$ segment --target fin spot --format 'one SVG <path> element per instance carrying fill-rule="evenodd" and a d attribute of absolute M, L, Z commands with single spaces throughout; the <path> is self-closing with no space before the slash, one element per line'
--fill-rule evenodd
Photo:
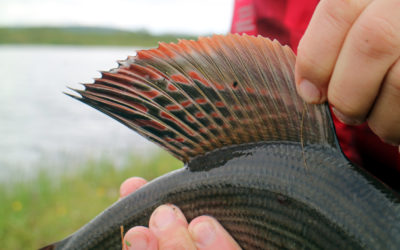
<path fill-rule="evenodd" d="M 235 80 L 232 84 L 232 88 L 236 89 L 238 86 L 238 82 L 236 81 Z"/>

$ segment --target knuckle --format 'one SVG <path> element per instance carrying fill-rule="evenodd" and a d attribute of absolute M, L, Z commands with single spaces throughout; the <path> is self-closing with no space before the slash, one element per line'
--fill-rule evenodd
<path fill-rule="evenodd" d="M 388 89 L 389 87 L 389 92 L 393 95 L 394 95 L 400 98 L 400 67 L 396 67 L 398 68 L 396 69 L 391 70 L 389 74 L 386 83 Z"/>
<path fill-rule="evenodd" d="M 395 102 L 394 105 L 398 106 L 400 103 L 400 58 L 395 65 L 391 67 L 383 82 L 383 86 L 381 92 L 386 94 L 387 96 L 389 93 L 390 99 L 391 99 Z"/>
<path fill-rule="evenodd" d="M 355 105 L 354 104 L 349 102 L 348 97 L 336 91 L 328 91 L 328 97 L 329 103 L 330 103 L 342 114 L 348 118 L 359 118 L 360 116 L 359 108 Z"/>
<path fill-rule="evenodd" d="M 323 6 L 323 12 L 324 10 L 326 20 L 335 28 L 339 30 L 341 30 L 345 27 L 350 26 L 352 22 L 351 18 L 349 18 L 346 11 L 343 11 L 343 7 L 344 8 L 348 7 L 350 1 L 346 0 L 330 0 L 324 5 Z"/>
<path fill-rule="evenodd" d="M 400 72 L 398 73 L 399 77 L 395 80 L 388 83 L 387 82 L 387 86 L 388 88 L 390 93 L 395 96 L 399 98 L 400 101 Z"/>
<path fill-rule="evenodd" d="M 361 54 L 370 57 L 374 59 L 378 59 L 383 58 L 389 56 L 393 56 L 394 52 L 400 49 L 400 37 L 398 33 L 392 24 L 384 18 L 380 17 L 373 17 L 358 24 L 358 28 L 356 32 L 356 38 L 354 45 L 356 50 Z"/>
<path fill-rule="evenodd" d="M 375 134 L 385 142 L 389 143 L 390 144 L 395 144 L 399 145 L 400 143 L 400 134 L 397 135 L 392 133 L 391 129 L 389 129 L 381 122 L 374 120 L 369 120 L 368 123 L 368 125 L 373 132 Z"/>
<path fill-rule="evenodd" d="M 383 139 L 387 139 L 387 134 L 386 136 L 385 130 L 381 125 L 380 123 L 375 121 L 376 120 L 368 120 L 368 125 L 370 129 L 374 132 L 374 134 L 378 135 L 379 137 Z"/>
<path fill-rule="evenodd" d="M 312 56 L 312 53 L 309 53 L 309 49 L 304 47 L 305 46 L 299 46 L 298 51 L 297 63 L 302 73 L 302 76 L 307 77 L 307 78 L 315 83 L 321 82 L 325 82 L 329 78 L 330 70 L 331 69 L 327 68 L 324 64 L 321 64 L 320 60 L 316 57 Z"/>

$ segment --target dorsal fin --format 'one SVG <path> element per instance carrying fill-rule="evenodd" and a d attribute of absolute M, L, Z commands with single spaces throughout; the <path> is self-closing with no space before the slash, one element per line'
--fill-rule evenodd
<path fill-rule="evenodd" d="M 139 51 L 136 55 L 119 62 L 119 67 L 108 72 L 103 72 L 101 77 L 91 84 L 85 84 L 85 90 L 76 90 L 81 96 L 76 98 L 111 116 L 164 148 L 180 160 L 187 162 L 194 157 L 225 146 L 261 141 L 294 141 L 306 144 L 312 143 L 327 144 L 336 147 L 335 137 L 328 110 L 324 105 L 306 105 L 297 94 L 294 85 L 294 69 L 295 55 L 289 47 L 262 37 L 243 36 L 230 34 L 226 36 L 218 35 L 193 41 L 182 40 L 175 44 L 160 43 L 159 48 Z"/>

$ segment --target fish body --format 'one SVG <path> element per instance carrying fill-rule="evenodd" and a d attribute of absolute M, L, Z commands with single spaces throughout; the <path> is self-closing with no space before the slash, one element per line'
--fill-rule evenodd
<path fill-rule="evenodd" d="M 172 203 L 178 206 L 189 220 L 205 214 L 215 217 L 244 249 L 400 249 L 400 200 L 398 195 L 365 171 L 349 162 L 342 153 L 336 139 L 328 107 L 324 105 L 306 106 L 297 95 L 293 85 L 293 67 L 295 56 L 288 48 L 264 38 L 233 35 L 203 38 L 198 41 L 181 41 L 177 44 L 161 44 L 158 49 L 139 52 L 137 56 L 121 62 L 119 68 L 106 73 L 93 84 L 88 84 L 78 99 L 113 117 L 161 146 L 185 163 L 185 167 L 151 181 L 140 189 L 114 204 L 72 235 L 42 249 L 121 249 L 121 227 L 128 228 L 138 225 L 146 225 L 153 210 L 161 204 Z"/>
<path fill-rule="evenodd" d="M 399 231 L 400 225 L 399 205 L 393 195 L 380 191 L 386 188 L 361 172 L 342 157 L 340 152 L 328 147 L 310 146 L 305 149 L 306 158 L 309 168 L 303 166 L 303 151 L 300 143 L 261 143 L 263 142 L 218 150 L 192 163 L 206 166 L 208 170 L 191 170 L 191 163 L 181 169 L 154 180 L 125 199 L 119 201 L 69 238 L 60 249 L 121 249 L 120 225 L 129 228 L 136 225 L 146 225 L 153 210 L 158 206 L 165 203 L 173 203 L 180 207 L 189 220 L 204 214 L 212 215 L 226 228 L 244 249 L 397 249 L 400 243 Z"/>

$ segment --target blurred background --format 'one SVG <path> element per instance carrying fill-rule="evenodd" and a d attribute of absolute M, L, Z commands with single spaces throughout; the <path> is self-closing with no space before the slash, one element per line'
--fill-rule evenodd
<path fill-rule="evenodd" d="M 62 92 L 69 92 L 67 87 L 80 88 L 79 83 L 87 83 L 100 76 L 98 70 L 107 70 L 117 66 L 116 61 L 135 54 L 136 50 L 157 46 L 158 41 L 172 42 L 180 38 L 193 38 L 215 34 L 224 34 L 229 31 L 233 6 L 233 0 L 202 0 L 117 0 L 113 1 L 93 0 L 0 0 L 0 222 L 1 249 L 35 249 L 53 241 L 59 240 L 76 230 L 118 198 L 119 185 L 125 179 L 133 175 L 138 175 L 150 179 L 183 165 L 122 125 L 97 111 L 67 96 Z"/>

